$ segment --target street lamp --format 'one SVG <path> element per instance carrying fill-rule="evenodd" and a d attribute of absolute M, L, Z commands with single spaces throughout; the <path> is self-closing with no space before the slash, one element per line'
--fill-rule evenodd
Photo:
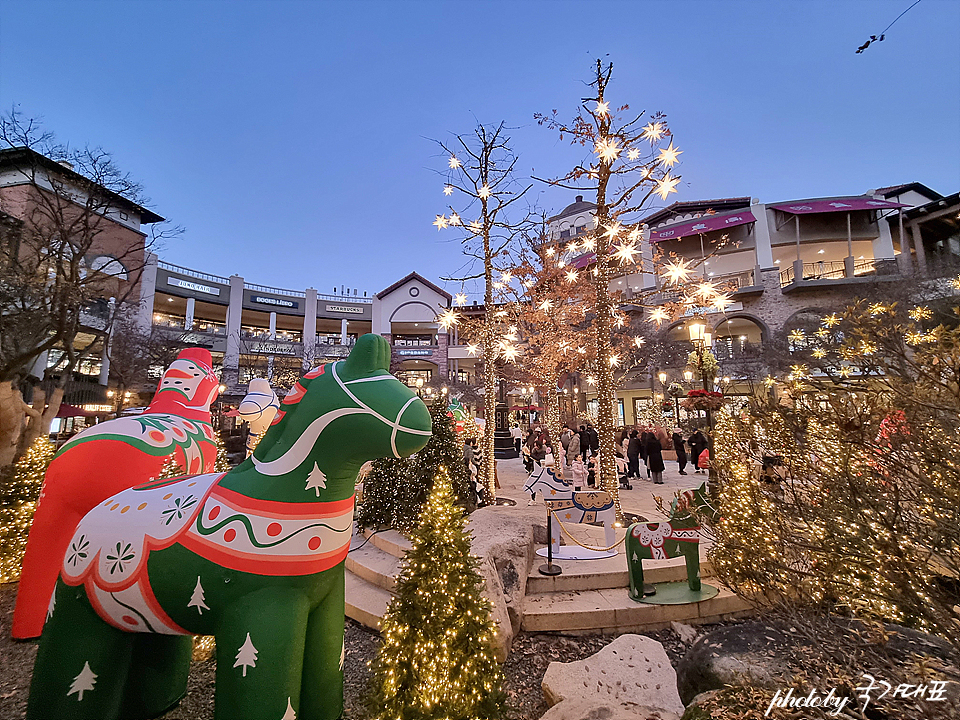
<path fill-rule="evenodd" d="M 416 379 L 415 383 L 417 390 L 418 397 L 422 398 L 422 390 L 424 383 L 423 377 Z"/>
<path fill-rule="evenodd" d="M 709 391 L 708 379 L 704 366 L 704 354 L 709 344 L 711 336 L 707 331 L 706 319 L 701 316 L 695 316 L 688 324 L 689 337 L 695 348 L 697 356 L 697 367 L 701 378 L 703 390 Z M 713 424 L 712 410 L 708 406 L 705 410 L 710 438 L 708 438 L 708 443 L 710 466 L 708 470 L 709 476 L 712 482 L 715 474 L 714 467 L 714 454 L 712 438 Z"/>

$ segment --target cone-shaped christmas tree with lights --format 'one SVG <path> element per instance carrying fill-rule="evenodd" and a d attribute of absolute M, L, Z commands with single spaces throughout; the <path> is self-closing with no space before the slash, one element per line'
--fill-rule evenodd
<path fill-rule="evenodd" d="M 36 440 L 15 465 L 5 471 L 1 480 L 3 491 L 0 497 L 0 583 L 12 582 L 20 577 L 20 566 L 26 546 L 28 534 L 46 471 L 56 452 L 54 444 L 46 437 L 42 436 Z"/>
<path fill-rule="evenodd" d="M 377 718 L 457 719 L 501 717 L 504 706 L 501 669 L 495 658 L 492 642 L 496 628 L 490 616 L 491 604 L 481 595 L 482 582 L 476 557 L 472 555 L 463 510 L 455 502 L 446 468 L 441 466 L 422 514 L 420 525 L 412 534 L 412 548 L 407 553 L 397 583 L 396 593 L 381 623 L 382 644 L 372 665 L 373 672 L 371 704 Z"/>
<path fill-rule="evenodd" d="M 469 473 L 463 460 L 463 446 L 454 429 L 452 418 L 448 414 L 447 398 L 441 394 L 430 406 L 433 433 L 427 446 L 410 458 L 398 459 L 387 458 L 373 461 L 373 468 L 364 480 L 363 501 L 358 510 L 358 521 L 363 527 L 388 526 L 403 532 L 411 530 L 417 525 L 421 512 L 433 485 L 434 478 L 441 466 L 446 468 L 451 479 L 456 502 L 469 511 L 475 509 L 475 495 Z"/>

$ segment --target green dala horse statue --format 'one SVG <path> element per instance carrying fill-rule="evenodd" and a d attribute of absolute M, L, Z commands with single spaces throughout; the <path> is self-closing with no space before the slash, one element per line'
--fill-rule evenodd
<path fill-rule="evenodd" d="M 391 349 L 383 337 L 363 335 L 346 361 L 322 366 L 306 374 L 284 399 L 280 412 L 251 457 L 232 471 L 155 481 L 118 493 L 86 515 L 74 531 L 49 608 L 34 671 L 26 717 L 35 720 L 96 720 L 152 718 L 174 706 L 185 693 L 193 633 L 217 637 L 216 716 L 218 720 L 328 720 L 341 716 L 344 612 L 344 563 L 352 532 L 355 478 L 363 462 L 378 457 L 411 455 L 425 445 L 431 433 L 431 415 L 416 395 L 387 372 Z"/>

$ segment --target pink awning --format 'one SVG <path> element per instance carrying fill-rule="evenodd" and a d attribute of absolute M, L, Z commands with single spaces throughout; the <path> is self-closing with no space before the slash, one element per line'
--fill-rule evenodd
<path fill-rule="evenodd" d="M 910 206 L 902 204 L 867 196 L 857 196 L 840 198 L 799 201 L 769 206 L 777 210 L 794 215 L 836 212 L 848 212 L 860 210 L 876 210 L 902 208 Z"/>
<path fill-rule="evenodd" d="M 691 235 L 710 232 L 757 221 L 755 217 L 748 209 L 723 214 L 707 215 L 699 218 L 678 223 L 665 227 L 650 230 L 651 242 L 657 242 L 669 239 L 675 239 Z"/>

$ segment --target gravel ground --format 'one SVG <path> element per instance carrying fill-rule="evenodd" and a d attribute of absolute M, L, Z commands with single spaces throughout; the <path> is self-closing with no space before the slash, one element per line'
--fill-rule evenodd
<path fill-rule="evenodd" d="M 588 657 L 612 641 L 613 637 L 567 637 L 539 634 L 519 634 L 504 669 L 510 711 L 508 717 L 515 720 L 536 720 L 548 709 L 542 697 L 541 681 L 549 663 L 553 661 L 570 662 Z M 17 720 L 24 717 L 36 647 L 34 643 L 13 642 L 9 635 L 16 590 L 16 584 L 0 585 L 0 719 Z M 378 642 L 377 634 L 347 619 L 345 629 L 345 718 L 349 720 L 364 720 L 368 719 L 362 700 L 368 678 L 367 661 L 374 656 Z M 194 662 L 191 670 L 187 694 L 180 706 L 163 716 L 163 720 L 213 720 L 215 661 Z M 646 633 L 662 643 L 675 666 L 685 649 L 673 631 Z"/>

